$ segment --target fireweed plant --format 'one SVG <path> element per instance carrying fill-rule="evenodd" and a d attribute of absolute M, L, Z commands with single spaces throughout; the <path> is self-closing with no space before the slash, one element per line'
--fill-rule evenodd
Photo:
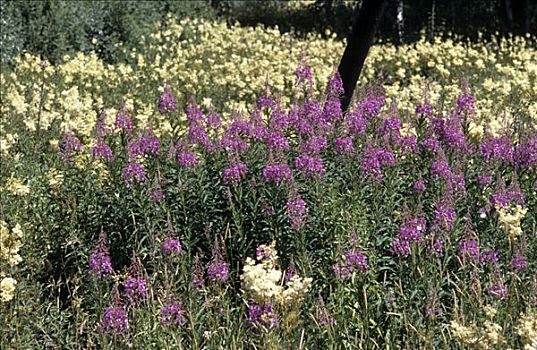
<path fill-rule="evenodd" d="M 466 83 L 450 108 L 436 108 L 425 94 L 413 113 L 400 115 L 396 102 L 387 103 L 380 83 L 362 87 L 348 113 L 342 113 L 339 100 L 344 88 L 337 73 L 329 79 L 324 94 L 317 95 L 311 70 L 303 64 L 297 69 L 293 100 L 287 105 L 267 88 L 248 113 L 238 112 L 224 124 L 215 110 L 201 108 L 192 97 L 185 107 L 178 104 L 169 85 L 155 103 L 155 113 L 181 126 L 163 136 L 157 136 L 150 121 L 140 129 L 122 100 L 112 116 L 103 107 L 90 139 L 71 130 L 61 135 L 56 152 L 35 153 L 31 142 L 18 144 L 22 159 L 32 159 L 40 168 L 17 165 L 20 174 L 35 173 L 26 184 L 10 180 L 1 192 L 2 203 L 18 203 L 2 211 L 1 297 L 2 343 L 13 348 L 57 347 L 66 348 L 182 348 L 186 349 L 293 348 L 519 348 L 535 346 L 537 330 L 537 234 L 537 131 L 529 118 L 505 127 L 501 136 L 486 133 L 479 141 L 469 136 L 469 126 L 477 112 L 475 99 Z M 11 230 L 25 231 L 24 246 Z M 47 241 L 45 233 L 57 237 Z"/>

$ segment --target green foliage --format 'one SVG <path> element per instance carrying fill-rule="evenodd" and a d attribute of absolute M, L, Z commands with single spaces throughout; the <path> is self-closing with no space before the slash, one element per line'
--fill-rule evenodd
<path fill-rule="evenodd" d="M 11 62 L 19 53 L 26 52 L 39 54 L 46 59 L 56 63 L 60 62 L 64 55 L 79 52 L 88 52 L 94 50 L 102 58 L 109 62 L 120 62 L 124 60 L 121 46 L 140 49 L 140 37 L 154 31 L 156 25 L 162 22 L 168 13 L 178 18 L 193 16 L 204 18 L 213 18 L 214 14 L 206 1 L 173 1 L 169 0 L 151 1 L 99 1 L 30 0 L 26 1 L 3 1 L 0 5 L 0 14 L 2 25 L 0 48 L 2 52 L 2 62 Z"/>

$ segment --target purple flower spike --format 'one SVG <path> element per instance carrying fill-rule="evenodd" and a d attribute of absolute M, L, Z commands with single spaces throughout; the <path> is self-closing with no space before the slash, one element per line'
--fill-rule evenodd
<path fill-rule="evenodd" d="M 157 103 L 158 107 L 159 113 L 163 115 L 167 114 L 176 110 L 176 102 L 175 98 L 171 92 L 170 87 L 166 86 L 164 91 L 160 96 Z"/>
<path fill-rule="evenodd" d="M 205 286 L 204 273 L 200 258 L 198 253 L 194 258 L 193 266 L 192 271 L 192 279 L 191 283 L 194 288 L 199 289 L 204 287 Z"/>
<path fill-rule="evenodd" d="M 63 136 L 59 153 L 61 159 L 65 162 L 71 162 L 74 152 L 79 154 L 82 152 L 82 148 L 80 140 L 72 133 L 68 132 L 63 135 Z"/>
<path fill-rule="evenodd" d="M 290 181 L 292 178 L 292 174 L 290 169 L 288 165 L 284 163 L 278 164 L 267 164 L 262 172 L 264 181 L 268 183 L 272 183 L 279 184 L 283 182 Z"/>
<path fill-rule="evenodd" d="M 94 146 L 92 150 L 92 154 L 94 159 L 99 159 L 103 161 L 108 161 L 112 160 L 113 156 L 111 148 L 106 144 L 102 138 L 99 138 L 96 145 Z"/>
<path fill-rule="evenodd" d="M 289 199 L 287 203 L 287 214 L 290 219 L 291 223 L 291 227 L 296 230 L 303 228 L 307 220 L 308 209 L 307 208 L 306 203 L 297 192 L 296 194 Z"/>
<path fill-rule="evenodd" d="M 245 163 L 240 161 L 230 164 L 223 169 L 222 174 L 223 179 L 225 184 L 237 184 L 247 175 L 248 169 Z"/>
<path fill-rule="evenodd" d="M 144 169 L 141 164 L 135 163 L 129 163 L 126 167 L 124 171 L 124 176 L 127 186 L 133 185 L 136 182 L 140 183 L 145 182 L 146 178 Z"/>
<path fill-rule="evenodd" d="M 216 241 L 213 250 L 213 255 L 212 259 L 207 266 L 207 274 L 208 278 L 211 282 L 222 283 L 226 282 L 228 278 L 229 274 L 229 266 L 225 261 L 218 241 Z"/>
<path fill-rule="evenodd" d="M 123 305 L 121 305 L 118 288 L 116 284 L 112 292 L 112 300 L 110 305 L 105 309 L 104 314 L 103 320 L 101 324 L 101 330 L 106 333 L 114 335 L 120 335 L 125 333 L 129 330 L 129 325 L 127 313 Z"/>
<path fill-rule="evenodd" d="M 262 326 L 263 327 L 274 328 L 278 327 L 278 321 L 276 315 L 274 311 L 271 303 L 265 304 L 267 305 L 253 304 L 249 305 L 248 310 L 248 323 L 250 327 L 255 328 Z"/>
<path fill-rule="evenodd" d="M 108 276 L 113 274 L 114 272 L 111 262 L 111 259 L 108 251 L 108 247 L 107 243 L 106 236 L 103 229 L 101 227 L 101 232 L 99 236 L 98 243 L 95 249 L 90 256 L 89 261 L 89 275 L 99 280 L 105 279 Z"/>
<path fill-rule="evenodd" d="M 147 282 L 145 278 L 142 274 L 140 264 L 136 255 L 133 255 L 131 265 L 129 268 L 129 275 L 124 283 L 124 288 L 126 297 L 130 305 L 136 305 L 140 304 L 145 301 L 148 297 Z"/>
<path fill-rule="evenodd" d="M 171 302 L 173 303 L 162 306 L 160 310 L 160 322 L 162 326 L 169 327 L 175 327 L 182 326 L 186 323 L 186 319 L 182 308 L 180 304 Z"/>

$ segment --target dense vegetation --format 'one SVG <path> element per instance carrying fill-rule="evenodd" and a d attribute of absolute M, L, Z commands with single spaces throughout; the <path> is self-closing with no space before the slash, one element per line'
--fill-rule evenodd
<path fill-rule="evenodd" d="M 17 56 L 1 71 L 0 170 L 0 345 L 13 349 L 197 348 L 496 348 L 529 349 L 537 345 L 537 195 L 537 52 L 531 36 L 468 42 L 455 36 L 398 46 L 383 42 L 372 48 L 352 109 L 343 115 L 338 102 L 343 87 L 334 70 L 344 44 L 335 38 L 311 34 L 301 38 L 272 29 L 231 26 L 210 19 L 178 19 L 171 12 L 141 35 L 136 46 L 118 43 L 113 52 L 122 62 L 112 64 L 93 47 L 65 56 L 63 51 L 55 63 L 30 54 Z"/>

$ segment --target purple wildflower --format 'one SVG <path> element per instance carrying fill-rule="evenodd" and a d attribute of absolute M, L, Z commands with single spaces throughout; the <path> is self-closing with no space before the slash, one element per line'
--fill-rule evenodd
<path fill-rule="evenodd" d="M 267 164 L 264 168 L 262 173 L 265 182 L 279 184 L 285 181 L 289 181 L 292 179 L 292 175 L 291 171 L 289 167 L 286 163 L 273 163 L 271 164 Z"/>
<path fill-rule="evenodd" d="M 182 308 L 180 304 L 172 302 L 173 303 L 167 304 L 162 306 L 160 310 L 160 321 L 161 325 L 168 327 L 175 327 L 182 326 L 186 323 L 186 319 Z"/>
<path fill-rule="evenodd" d="M 323 109 L 323 119 L 328 122 L 333 122 L 338 121 L 342 119 L 343 115 L 341 108 L 341 104 L 339 99 L 337 98 L 331 98 L 325 102 Z"/>
<path fill-rule="evenodd" d="M 287 205 L 287 213 L 289 218 L 291 222 L 291 227 L 296 230 L 303 228 L 306 222 L 307 218 L 308 210 L 305 201 L 301 198 L 300 194 L 297 193 L 288 200 Z"/>
<path fill-rule="evenodd" d="M 296 80 L 296 84 L 299 85 L 303 83 L 309 83 L 311 87 L 313 83 L 313 79 L 312 75 L 311 68 L 305 65 L 301 65 L 296 68 L 295 72 Z"/>
<path fill-rule="evenodd" d="M 506 135 L 501 137 L 497 138 L 488 137 L 483 140 L 479 146 L 479 149 L 486 163 L 495 162 L 503 162 L 509 165 L 513 160 L 513 155 L 514 151 L 511 138 Z"/>
<path fill-rule="evenodd" d="M 480 255 L 479 259 L 482 264 L 489 264 L 495 267 L 498 261 L 498 253 L 494 250 L 490 249 L 490 250 L 483 251 Z"/>
<path fill-rule="evenodd" d="M 223 169 L 222 174 L 223 179 L 225 184 L 236 184 L 240 182 L 243 177 L 245 177 L 248 171 L 246 164 L 240 161 L 234 162 L 236 163 L 231 163 Z"/>
<path fill-rule="evenodd" d="M 296 169 L 303 173 L 306 177 L 321 178 L 324 174 L 324 164 L 322 158 L 318 157 L 311 156 L 305 155 L 300 155 L 295 158 L 294 164 Z"/>
<path fill-rule="evenodd" d="M 196 154 L 194 152 L 184 151 L 180 151 L 177 156 L 180 166 L 187 168 L 193 168 L 197 166 L 198 162 Z"/>
<path fill-rule="evenodd" d="M 278 327 L 278 321 L 276 315 L 274 311 L 271 303 L 268 303 L 264 305 L 256 304 L 250 304 L 248 308 L 248 323 L 250 327 L 255 328 L 261 326 L 265 327 L 272 328 Z"/>
<path fill-rule="evenodd" d="M 323 150 L 327 148 L 327 139 L 325 136 L 311 135 L 308 139 L 303 142 L 301 146 L 301 150 L 304 152 L 312 154 L 317 155 Z"/>
<path fill-rule="evenodd" d="M 513 255 L 511 258 L 510 262 L 510 266 L 513 271 L 515 271 L 523 269 L 527 267 L 527 261 L 525 256 L 521 255 Z"/>
<path fill-rule="evenodd" d="M 439 151 L 436 158 L 431 164 L 431 174 L 440 178 L 447 180 L 451 177 L 452 174 L 451 169 L 442 149 L 439 149 Z"/>
<path fill-rule="evenodd" d="M 89 260 L 89 275 L 97 279 L 101 280 L 114 273 L 112 266 L 107 244 L 106 235 L 101 227 L 101 230 L 96 248 L 94 250 L 91 254 Z"/>
<path fill-rule="evenodd" d="M 475 113 L 476 110 L 475 105 L 475 101 L 474 96 L 473 96 L 466 92 L 462 92 L 457 98 L 456 105 L 456 112 L 460 114 L 461 113 L 471 114 Z"/>
<path fill-rule="evenodd" d="M 514 157 L 515 163 L 518 167 L 531 168 L 537 169 L 537 134 L 533 134 L 531 138 L 528 134 L 528 136 L 524 138 L 520 145 L 518 145 L 515 151 Z"/>
<path fill-rule="evenodd" d="M 415 110 L 416 114 L 422 114 L 427 117 L 431 117 L 432 115 L 432 108 L 430 104 L 428 103 L 421 103 L 416 105 L 416 109 Z"/>
<path fill-rule="evenodd" d="M 339 72 L 336 72 L 329 80 L 327 86 L 327 96 L 330 98 L 335 98 L 339 99 L 340 96 L 344 94 L 344 90 L 343 83 L 340 76 Z"/>
<path fill-rule="evenodd" d="M 216 113 L 215 112 L 211 112 L 207 115 L 206 120 L 206 126 L 209 128 L 214 129 L 218 129 L 221 125 L 221 120 L 220 116 Z"/>
<path fill-rule="evenodd" d="M 121 305 L 118 290 L 116 285 L 112 292 L 112 301 L 110 305 L 105 309 L 104 314 L 103 320 L 101 325 L 101 329 L 103 332 L 115 335 L 123 334 L 127 332 L 129 327 L 128 318 L 125 308 Z"/>
<path fill-rule="evenodd" d="M 140 269 L 140 264 L 135 254 L 133 257 L 129 271 L 129 275 L 124 283 L 124 288 L 127 300 L 132 305 L 137 305 L 144 301 L 148 298 L 147 281 L 142 275 Z"/>
<path fill-rule="evenodd" d="M 427 151 L 437 152 L 440 148 L 440 142 L 434 137 L 428 137 L 424 139 L 422 144 L 423 148 Z"/>
<path fill-rule="evenodd" d="M 367 128 L 368 124 L 368 120 L 364 117 L 362 113 L 358 111 L 351 111 L 346 113 L 345 122 L 347 127 L 350 133 L 354 135 L 360 135 L 364 134 Z"/>
<path fill-rule="evenodd" d="M 383 177 L 382 168 L 388 165 L 390 166 L 395 165 L 395 157 L 391 150 L 386 148 L 369 145 L 368 146 L 362 155 L 362 159 L 360 165 L 361 170 L 366 176 L 371 177 L 377 181 L 381 181 Z"/>
<path fill-rule="evenodd" d="M 176 110 L 176 102 L 175 98 L 171 92 L 170 87 L 166 86 L 163 93 L 160 96 L 157 103 L 159 112 L 160 114 L 164 115 L 168 113 L 173 112 Z"/>
<path fill-rule="evenodd" d="M 115 120 L 114 125 L 116 129 L 120 129 L 125 133 L 129 134 L 131 132 L 132 128 L 132 121 L 125 108 L 123 104 L 118 112 Z"/>
<path fill-rule="evenodd" d="M 221 247 L 216 240 L 213 250 L 213 255 L 212 259 L 207 266 L 207 275 L 209 280 L 213 282 L 222 283 L 226 282 L 228 278 L 229 274 L 229 266 L 225 261 L 222 254 Z"/>
<path fill-rule="evenodd" d="M 290 147 L 288 139 L 285 136 L 278 132 L 268 132 L 265 136 L 265 138 L 267 146 L 270 150 L 277 151 L 285 152 L 289 151 Z"/>
<path fill-rule="evenodd" d="M 257 107 L 258 109 L 269 108 L 274 108 L 275 106 L 275 102 L 273 98 L 267 95 L 260 95 L 257 101 Z"/>
<path fill-rule="evenodd" d="M 145 182 L 146 178 L 144 168 L 138 163 L 130 163 L 125 167 L 124 171 L 124 175 L 125 181 L 128 186 L 132 185 L 135 181 L 139 183 Z"/>
<path fill-rule="evenodd" d="M 82 148 L 80 140 L 72 133 L 68 132 L 63 134 L 63 136 L 59 153 L 60 158 L 65 162 L 71 161 L 72 157 L 75 152 L 80 154 L 82 152 Z"/>
<path fill-rule="evenodd" d="M 406 257 L 410 254 L 410 245 L 409 241 L 405 240 L 400 237 L 396 237 L 392 242 L 392 253 L 397 256 Z"/>
<path fill-rule="evenodd" d="M 357 107 L 357 111 L 363 112 L 361 113 L 366 119 L 370 120 L 374 118 L 379 114 L 381 110 L 384 105 L 385 100 L 383 95 L 370 94 L 358 102 Z"/>
<path fill-rule="evenodd" d="M 423 192 L 426 190 L 426 186 L 423 180 L 421 179 L 419 179 L 415 181 L 413 185 L 413 190 L 417 192 Z"/>
<path fill-rule="evenodd" d="M 469 258 L 474 260 L 478 260 L 479 258 L 479 248 L 478 243 L 476 240 L 472 239 L 464 239 L 459 242 L 459 252 L 460 256 L 464 259 Z"/>
<path fill-rule="evenodd" d="M 351 156 L 354 152 L 354 146 L 351 137 L 337 137 L 334 141 L 334 149 L 338 154 L 346 156 Z"/>
<path fill-rule="evenodd" d="M 98 138 L 97 143 L 93 148 L 92 150 L 92 154 L 94 159 L 99 159 L 103 161 L 108 161 L 112 160 L 113 156 L 111 148 L 106 144 L 102 138 Z"/>
<path fill-rule="evenodd" d="M 401 150 L 405 153 L 417 153 L 418 151 L 417 138 L 413 135 L 409 135 L 411 136 L 406 136 L 400 139 L 400 146 Z"/>
<path fill-rule="evenodd" d="M 452 205 L 450 196 L 445 195 L 435 204 L 434 215 L 434 226 L 441 230 L 447 231 L 451 231 L 453 228 L 455 217 L 455 211 Z"/>

